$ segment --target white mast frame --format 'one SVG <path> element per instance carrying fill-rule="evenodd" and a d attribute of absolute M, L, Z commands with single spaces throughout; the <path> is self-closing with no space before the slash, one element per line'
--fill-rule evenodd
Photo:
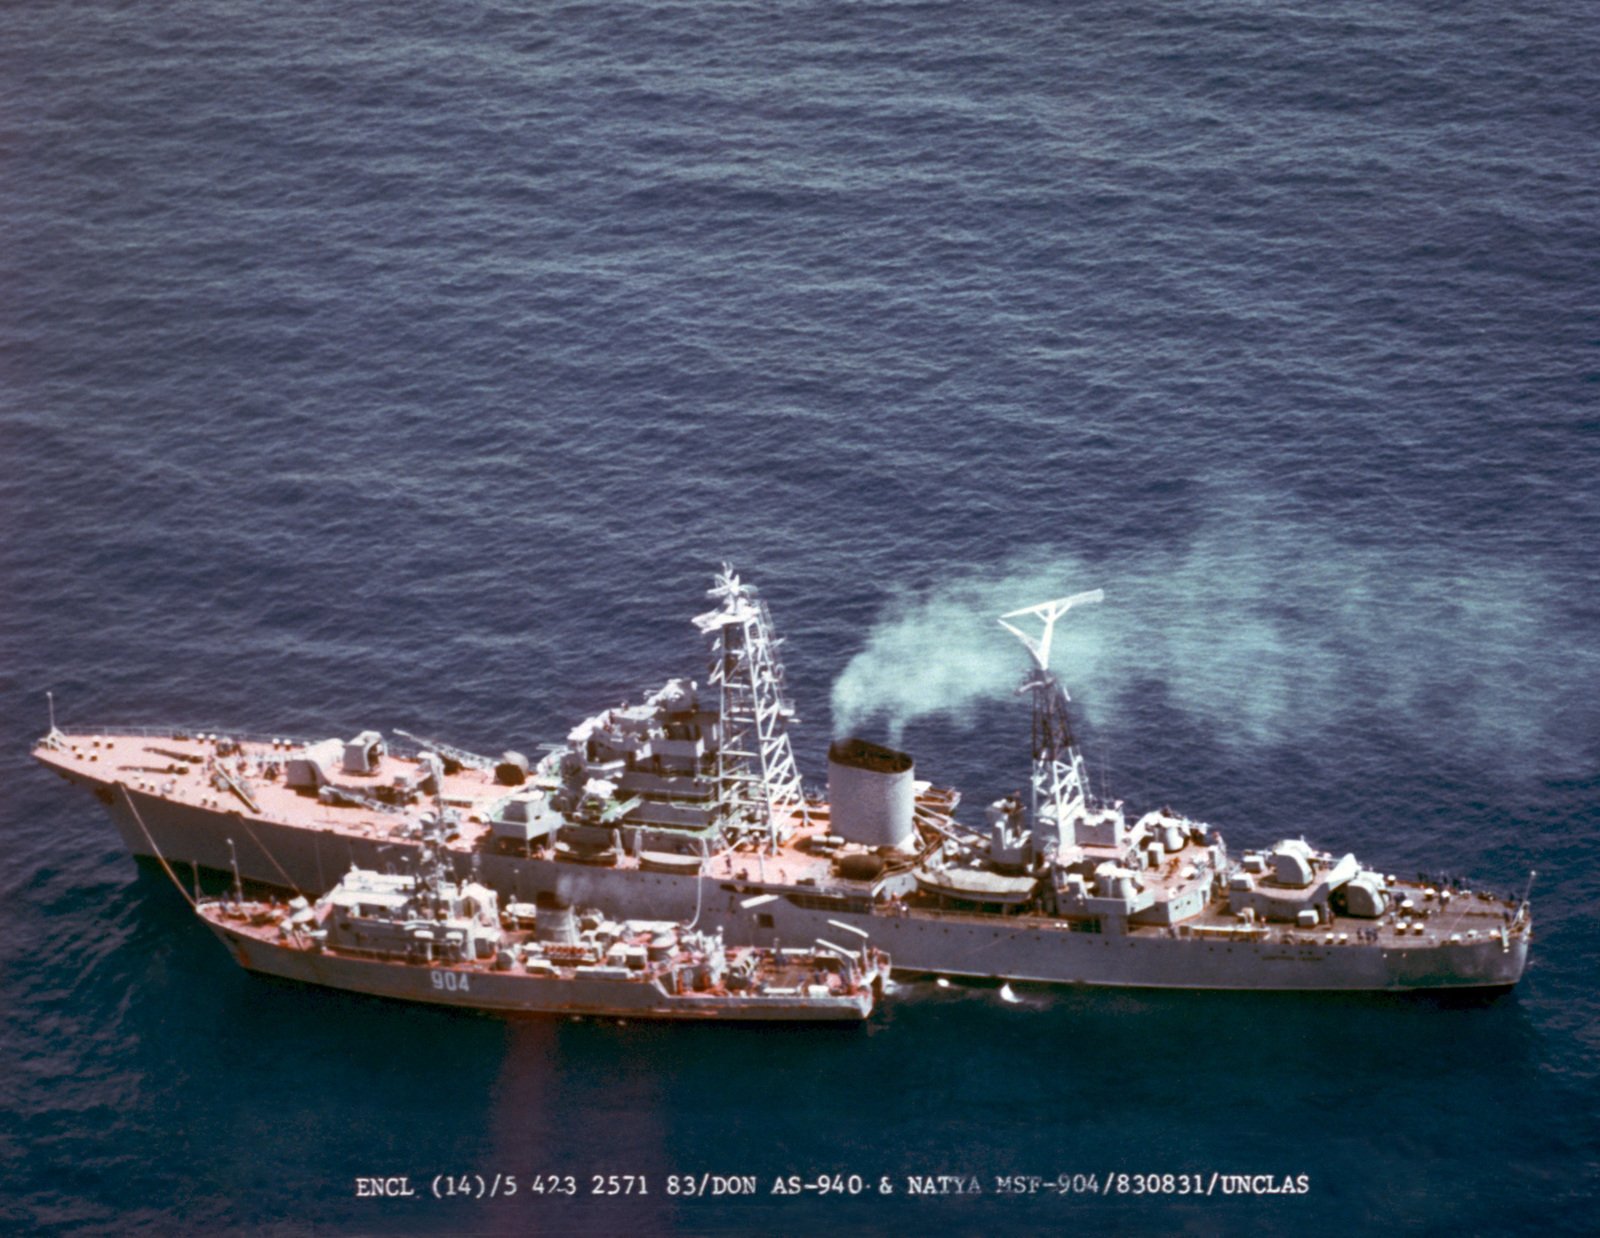
<path fill-rule="evenodd" d="M 761 829 L 770 847 L 786 839 L 793 816 L 808 817 L 801 778 L 786 727 L 797 720 L 785 686 L 783 667 L 776 654 L 782 640 L 773 636 L 770 613 L 753 586 L 743 583 L 726 561 L 707 595 L 720 601 L 721 607 L 694 618 L 699 631 L 713 638 L 709 680 L 718 686 L 720 730 L 717 749 L 717 784 L 730 829 L 738 832 Z"/>
<path fill-rule="evenodd" d="M 1000 625 L 1020 640 L 1036 664 L 1018 691 L 1032 693 L 1034 714 L 1031 813 L 1037 839 L 1043 803 L 1044 818 L 1053 821 L 1064 842 L 1067 825 L 1090 812 L 1090 789 L 1085 765 L 1073 739 L 1065 706 L 1071 697 L 1048 667 L 1055 623 L 1072 608 L 1103 601 L 1104 591 L 1098 589 L 1011 611 L 997 619 Z M 1042 622 L 1042 632 L 1037 638 L 1007 620 L 1031 617 Z"/>

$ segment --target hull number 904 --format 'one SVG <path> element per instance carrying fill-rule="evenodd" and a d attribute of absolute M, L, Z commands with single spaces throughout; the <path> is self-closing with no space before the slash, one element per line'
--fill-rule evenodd
<path fill-rule="evenodd" d="M 432 980 L 432 987 L 436 990 L 454 992 L 469 992 L 469 975 L 454 971 L 440 970 L 433 970 L 431 974 Z"/>

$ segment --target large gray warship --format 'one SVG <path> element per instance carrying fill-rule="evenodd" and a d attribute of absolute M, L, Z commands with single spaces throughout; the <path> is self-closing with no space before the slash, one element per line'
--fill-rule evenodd
<path fill-rule="evenodd" d="M 866 933 L 905 972 L 1081 985 L 1258 990 L 1509 989 L 1524 973 L 1532 931 L 1529 904 L 1452 883 L 1405 880 L 1294 838 L 1232 859 L 1217 831 L 1165 808 L 1134 818 L 1093 794 L 1070 724 L 1067 695 L 1048 665 L 1054 623 L 1073 607 L 1101 600 L 1098 591 L 1012 612 L 999 620 L 1029 651 L 1033 743 L 1030 793 L 989 804 L 977 828 L 957 821 L 958 794 L 918 779 L 910 755 L 851 737 L 829 748 L 827 797 L 805 794 L 787 732 L 793 716 L 765 602 L 726 565 L 710 592 L 716 606 L 694 620 L 712 650 L 705 685 L 676 678 L 638 703 L 606 710 L 585 720 L 534 764 L 512 751 L 494 759 L 400 732 L 401 743 L 373 731 L 315 742 L 167 729 L 52 729 L 33 749 L 37 760 L 100 799 L 132 852 L 227 871 L 235 860 L 248 879 L 304 891 L 323 891 L 348 867 L 404 869 L 418 849 L 434 846 L 451 867 L 522 903 L 541 895 L 639 918 L 692 921 L 739 944 L 813 940 L 843 927 Z"/>

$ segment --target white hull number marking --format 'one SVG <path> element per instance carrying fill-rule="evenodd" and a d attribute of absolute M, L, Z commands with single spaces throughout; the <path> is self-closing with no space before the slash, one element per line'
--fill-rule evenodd
<path fill-rule="evenodd" d="M 455 992 L 469 992 L 469 975 L 452 971 L 434 970 L 430 973 L 432 977 L 432 985 L 435 990 Z"/>

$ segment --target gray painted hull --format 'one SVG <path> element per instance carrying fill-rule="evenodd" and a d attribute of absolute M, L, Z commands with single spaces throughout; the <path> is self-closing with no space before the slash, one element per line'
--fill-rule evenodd
<path fill-rule="evenodd" d="M 206 918 L 206 923 L 242 966 L 254 972 L 367 995 L 482 1011 L 701 1021 L 774 1021 L 831 1022 L 864 1020 L 871 1012 L 871 996 L 809 998 L 762 995 L 702 995 L 674 997 L 647 980 L 549 977 L 445 964 L 422 964 L 357 958 L 267 942 Z"/>
<path fill-rule="evenodd" d="M 481 878 L 504 895 L 526 901 L 542 891 L 558 892 L 576 906 L 592 906 L 631 917 L 687 920 L 699 912 L 700 927 L 721 927 L 732 944 L 801 944 L 838 934 L 829 921 L 848 923 L 868 932 L 873 944 L 889 953 L 897 972 L 1094 986 L 1196 989 L 1312 991 L 1371 991 L 1508 988 L 1518 981 L 1527 962 L 1527 937 L 1461 942 L 1321 944 L 1163 936 L 1158 930 L 1124 935 L 1075 932 L 1044 918 L 921 912 L 909 914 L 798 906 L 783 895 L 815 898 L 818 892 L 743 882 L 487 854 L 480 856 Z M 353 864 L 379 869 L 404 867 L 408 844 L 294 827 L 178 804 L 135 790 L 136 819 L 119 792 L 107 806 L 131 852 L 230 871 L 230 837 L 244 878 L 316 892 L 327 890 Z M 760 892 L 781 897 L 748 911 L 739 903 Z M 473 857 L 457 851 L 448 856 L 465 872 Z"/>

